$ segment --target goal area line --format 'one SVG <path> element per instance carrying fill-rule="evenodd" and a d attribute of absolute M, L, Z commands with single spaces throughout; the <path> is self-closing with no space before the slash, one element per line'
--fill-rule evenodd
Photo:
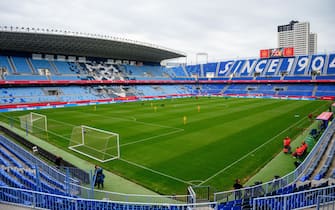
<path fill-rule="evenodd" d="M 96 160 L 103 163 L 117 159 L 119 158 L 117 157 L 113 157 L 108 159 L 102 160 L 93 156 L 83 152 L 75 148 L 82 146 L 88 147 L 83 144 L 78 144 L 80 145 L 76 145 L 68 147 L 71 150 L 83 155 L 95 160 Z"/>

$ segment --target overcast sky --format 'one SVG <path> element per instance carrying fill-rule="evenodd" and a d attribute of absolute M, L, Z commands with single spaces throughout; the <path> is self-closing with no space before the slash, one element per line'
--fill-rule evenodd
<path fill-rule="evenodd" d="M 288 24 L 290 20 L 306 21 L 310 22 L 311 32 L 318 33 L 318 52 L 335 51 L 335 0 L 233 0 L 229 1 L 225 0 L 127 0 L 22 0 L 0 0 L 0 15 L 1 25 L 18 26 L 67 30 L 78 32 L 96 33 L 104 35 L 118 36 L 124 38 L 147 42 L 182 51 L 188 54 L 190 60 L 194 60 L 196 53 L 203 52 L 208 53 L 209 59 L 224 59 L 240 57 L 255 57 L 259 55 L 259 49 L 277 47 L 277 25 Z"/>

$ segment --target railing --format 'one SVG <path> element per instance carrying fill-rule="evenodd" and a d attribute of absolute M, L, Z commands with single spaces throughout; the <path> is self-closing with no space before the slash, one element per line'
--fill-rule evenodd
<path fill-rule="evenodd" d="M 258 185 L 244 188 L 238 190 L 234 190 L 214 193 L 214 201 L 219 202 L 225 202 L 242 198 L 251 198 L 259 196 L 263 196 L 269 193 L 273 192 L 290 184 L 296 181 L 308 167 L 312 159 L 316 156 L 318 151 L 318 147 L 324 142 L 331 138 L 335 131 L 335 124 L 334 122 L 329 125 L 320 138 L 312 150 L 301 164 L 292 172 L 281 178 Z"/>
<path fill-rule="evenodd" d="M 79 197 L 91 199 L 101 199 L 126 202 L 159 203 L 172 203 L 181 204 L 190 202 L 190 195 L 179 195 L 177 196 L 173 195 L 169 196 L 128 194 L 96 190 L 91 187 L 91 188 L 80 186 L 76 183 L 70 183 L 71 182 L 75 182 L 75 180 L 67 180 L 66 175 L 59 173 L 56 169 L 52 168 L 17 145 L 5 138 L 1 138 L 1 140 L 6 142 L 6 144 L 14 148 L 38 166 L 41 170 L 46 171 L 58 180 L 63 180 L 64 183 L 69 183 L 68 189 L 71 194 Z M 332 123 L 324 132 L 317 143 L 301 165 L 294 171 L 283 178 L 268 182 L 263 184 L 242 189 L 216 193 L 214 195 L 214 202 L 225 202 L 242 198 L 252 198 L 265 195 L 284 187 L 293 182 L 301 175 L 317 152 L 317 148 L 325 141 L 332 136 L 335 130 L 335 123 Z"/>
<path fill-rule="evenodd" d="M 293 173 L 294 173 L 295 179 L 299 179 L 297 178 L 306 170 L 310 163 L 313 158 L 317 155 L 319 146 L 326 142 L 331 138 L 335 131 L 335 126 L 334 122 L 335 122 L 333 119 L 333 123 L 330 124 L 323 133 L 316 144 L 315 144 L 313 149 L 312 150 L 305 159 Z"/>
<path fill-rule="evenodd" d="M 70 190 L 72 190 L 73 194 L 77 193 L 76 196 L 86 199 L 109 200 L 123 202 L 130 202 L 153 203 L 161 203 L 180 204 L 184 204 L 189 203 L 190 199 L 190 195 L 165 195 L 143 194 L 131 194 L 114 192 L 101 190 L 93 189 L 90 187 L 81 186 L 73 184 L 70 184 Z"/>
<path fill-rule="evenodd" d="M 42 148 L 38 148 L 32 143 L 20 135 L 10 130 L 14 127 L 20 127 L 18 123 L 21 123 L 17 119 L 9 118 L 3 115 L 4 119 L 3 123 L 8 120 L 9 125 L 6 124 L 0 125 L 0 129 L 9 136 L 10 136 L 17 141 L 23 145 L 27 148 L 37 148 L 34 155 L 21 147 L 20 146 L 1 136 L 0 135 L 0 140 L 3 139 L 2 141 L 7 143 L 5 144 L 14 151 L 13 152 L 17 154 L 19 158 L 24 159 L 27 164 L 32 168 L 37 168 L 41 171 L 45 172 L 59 181 L 64 182 L 68 176 L 70 182 L 78 183 L 78 179 L 83 183 L 89 183 L 89 174 L 83 170 L 75 167 L 71 164 L 65 161 L 62 161 L 65 167 L 57 168 L 51 167 L 47 164 L 39 159 L 39 157 L 43 157 L 51 161 L 55 161 L 52 159 L 56 159 L 55 155 L 47 151 Z M 36 156 L 37 153 L 38 157 Z"/>
<path fill-rule="evenodd" d="M 20 189 L 3 186 L 0 186 L 0 202 L 35 208 L 51 209 L 58 210 L 62 209 L 73 210 L 100 209 L 122 209 L 133 210 L 137 209 L 146 210 L 167 210 L 171 209 L 176 210 L 185 210 L 193 208 L 198 208 L 210 210 L 210 209 L 217 210 L 217 203 L 213 202 L 196 204 L 160 203 L 129 202 L 122 202 L 111 200 L 98 200 L 78 198 L 45 193 L 34 191 Z"/>
<path fill-rule="evenodd" d="M 75 179 L 67 177 L 67 175 L 62 173 L 56 169 L 52 167 L 51 167 L 38 158 L 34 156 L 30 153 L 25 150 L 16 144 L 6 138 L 2 136 L 0 136 L 0 140 L 6 144 L 9 147 L 14 150 L 17 154 L 21 154 L 26 160 L 30 161 L 30 162 L 33 166 L 38 167 L 39 171 L 42 171 L 46 173 L 58 181 L 65 183 L 67 180 L 67 178 L 69 178 L 68 181 L 71 183 L 75 183 L 78 184 L 80 183 L 76 180 Z"/>
<path fill-rule="evenodd" d="M 189 196 L 188 202 L 191 203 L 197 203 L 196 196 L 196 195 L 192 187 L 193 186 L 189 186 L 187 189 Z"/>
<path fill-rule="evenodd" d="M 265 197 L 254 198 L 253 203 L 253 210 L 258 210 L 277 209 L 288 210 L 293 209 L 310 207 L 321 206 L 325 206 L 325 204 L 333 204 L 334 206 L 335 197 L 333 196 L 335 192 L 335 185 L 332 186 L 321 188 L 310 190 L 299 192 L 289 194 Z"/>
<path fill-rule="evenodd" d="M 323 196 L 318 196 L 317 200 L 316 209 L 319 210 L 332 210 L 330 209 L 334 210 L 335 208 L 335 198 L 334 194 L 333 196 L 327 196 L 321 195 Z"/>
<path fill-rule="evenodd" d="M 117 201 L 124 202 L 133 202 L 156 203 L 173 203 L 180 204 L 187 203 L 191 200 L 189 195 L 150 195 L 128 194 L 124 193 L 112 192 L 100 190 L 95 190 L 93 186 L 81 186 L 78 181 L 70 177 L 70 168 L 64 168 L 66 173 L 61 173 L 58 169 L 51 167 L 39 159 L 6 138 L 0 135 L 0 140 L 11 148 L 19 153 L 24 155 L 24 158 L 32 162 L 33 164 L 38 170 L 36 170 L 36 175 L 41 173 L 45 173 L 54 179 L 65 185 L 66 194 L 87 199 L 100 199 Z"/>

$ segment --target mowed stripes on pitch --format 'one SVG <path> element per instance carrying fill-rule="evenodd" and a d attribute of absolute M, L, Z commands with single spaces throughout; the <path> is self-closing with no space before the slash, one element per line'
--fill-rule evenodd
<path fill-rule="evenodd" d="M 282 143 L 281 138 L 286 135 L 293 136 L 300 132 L 300 127 L 305 127 L 309 120 L 302 120 L 311 112 L 320 112 L 327 107 L 327 103 L 322 101 L 299 101 L 256 99 L 231 99 L 202 97 L 198 99 L 193 98 L 104 105 L 97 106 L 96 111 L 92 106 L 38 111 L 48 116 L 49 120 L 49 127 L 51 131 L 69 137 L 73 126 L 82 124 L 118 133 L 120 134 L 121 156 L 124 161 L 118 160 L 103 164 L 104 168 L 112 170 L 119 174 L 157 191 L 170 194 L 185 190 L 185 184 L 176 180 L 182 180 L 189 181 L 193 180 L 204 181 L 216 174 L 226 167 L 234 163 L 234 167 L 210 179 L 208 183 L 219 188 L 223 186 L 230 185 L 234 177 L 244 177 L 253 173 L 270 158 L 279 151 Z M 275 136 L 278 136 L 273 141 L 243 160 L 235 162 Z M 57 137 L 53 140 L 50 136 L 52 142 L 66 148 L 68 140 Z M 188 119 L 185 125 L 183 120 L 184 115 Z M 292 129 L 286 129 L 293 125 Z"/>

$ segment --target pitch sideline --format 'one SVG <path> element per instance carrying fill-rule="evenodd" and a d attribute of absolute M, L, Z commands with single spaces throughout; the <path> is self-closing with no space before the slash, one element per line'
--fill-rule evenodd
<path fill-rule="evenodd" d="M 299 124 L 302 120 L 306 120 L 307 118 L 308 117 L 304 117 L 298 121 L 287 128 L 268 140 L 261 145 L 256 148 L 243 156 L 237 160 L 230 164 L 224 168 L 220 170 L 205 180 L 198 185 L 196 186 L 200 186 L 212 179 L 223 172 L 230 168 L 234 165 L 241 161 L 256 151 L 272 141 L 277 137 L 288 130 L 292 127 L 293 127 L 297 124 Z M 319 110 L 324 107 L 322 106 L 317 109 L 318 110 Z"/>

